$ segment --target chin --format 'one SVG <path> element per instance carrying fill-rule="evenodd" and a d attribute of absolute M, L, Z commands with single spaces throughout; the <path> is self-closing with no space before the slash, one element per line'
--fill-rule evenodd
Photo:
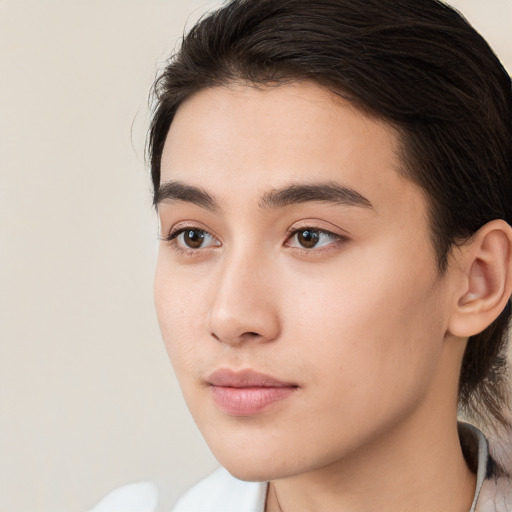
<path fill-rule="evenodd" d="M 268 473 L 264 471 L 250 470 L 248 472 L 247 468 L 243 468 L 243 469 L 239 467 L 235 468 L 223 466 L 232 476 L 240 480 L 251 482 L 266 482 L 274 479 Z"/>
<path fill-rule="evenodd" d="M 252 450 L 245 453 L 243 451 L 233 450 L 234 451 L 224 449 L 213 453 L 216 457 L 219 463 L 233 476 L 239 480 L 257 482 L 266 482 L 294 476 L 313 469 L 308 465 L 307 467 L 300 463 L 300 459 L 296 460 L 285 453 L 277 453 L 270 450 L 261 450 L 256 453 Z"/>
<path fill-rule="evenodd" d="M 281 471 L 276 468 L 270 467 L 267 465 L 258 466 L 253 464 L 247 464 L 245 460 L 240 460 L 233 464 L 224 464 L 221 462 L 223 466 L 231 475 L 240 480 L 254 482 L 266 482 L 286 477 L 291 475 L 285 471 Z"/>
<path fill-rule="evenodd" d="M 251 450 L 235 450 L 227 448 L 217 449 L 209 446 L 217 460 L 231 475 L 240 480 L 258 482 L 264 482 L 272 479 L 278 471 L 273 466 L 274 462 L 267 453 L 263 456 Z"/>

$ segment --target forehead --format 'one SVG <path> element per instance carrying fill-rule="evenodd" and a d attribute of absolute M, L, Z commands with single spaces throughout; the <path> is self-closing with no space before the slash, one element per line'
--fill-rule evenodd
<path fill-rule="evenodd" d="M 255 203 L 269 190 L 281 188 L 293 183 L 335 182 L 353 189 L 370 200 L 377 210 L 401 205 L 407 208 L 424 199 L 419 187 L 404 178 L 400 171 L 398 136 L 394 128 L 383 122 L 367 116 L 346 100 L 311 83 L 304 82 L 277 86 L 257 87 L 239 84 L 205 89 L 186 100 L 177 111 L 166 140 L 162 157 L 162 183 L 176 180 L 204 188 L 217 197 L 247 205 L 253 198 Z"/>

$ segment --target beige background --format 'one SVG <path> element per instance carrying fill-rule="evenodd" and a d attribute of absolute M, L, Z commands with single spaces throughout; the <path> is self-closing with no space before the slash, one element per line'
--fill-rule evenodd
<path fill-rule="evenodd" d="M 156 245 L 156 220 L 151 210 L 149 181 L 143 153 L 147 117 L 147 94 L 157 69 L 175 44 L 184 27 L 220 1 L 180 0 L 0 0 L 0 455 L 0 512 L 83 511 L 109 490 L 128 481 L 159 479 L 168 481 L 172 499 L 216 465 L 186 411 L 161 342 L 153 311 L 151 285 Z M 454 2 L 488 38 L 507 66 L 512 70 L 512 0 L 459 0 Z"/>

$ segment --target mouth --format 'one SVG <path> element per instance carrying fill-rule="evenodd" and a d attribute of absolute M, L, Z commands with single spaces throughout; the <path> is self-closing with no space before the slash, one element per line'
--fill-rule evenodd
<path fill-rule="evenodd" d="M 214 372 L 207 379 L 207 383 L 210 387 L 213 400 L 222 411 L 232 416 L 252 416 L 265 410 L 275 404 L 284 400 L 289 397 L 298 389 L 298 385 L 280 380 L 270 376 L 249 369 L 237 372 L 227 369 L 222 369 Z"/>

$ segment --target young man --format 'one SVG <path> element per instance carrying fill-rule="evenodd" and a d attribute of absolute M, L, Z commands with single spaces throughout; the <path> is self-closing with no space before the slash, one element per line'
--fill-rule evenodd
<path fill-rule="evenodd" d="M 156 84 L 156 107 L 149 138 L 153 183 L 162 236 L 155 280 L 155 301 L 163 337 L 192 415 L 223 469 L 199 484 L 180 500 L 175 512 L 219 512 L 512 511 L 512 489 L 505 461 L 489 455 L 485 436 L 474 427 L 457 421 L 458 409 L 485 428 L 489 436 L 505 432 L 503 444 L 510 442 L 506 351 L 512 278 L 512 98 L 510 79 L 489 47 L 458 13 L 436 0 L 236 0 L 204 18 L 192 29 Z"/>

